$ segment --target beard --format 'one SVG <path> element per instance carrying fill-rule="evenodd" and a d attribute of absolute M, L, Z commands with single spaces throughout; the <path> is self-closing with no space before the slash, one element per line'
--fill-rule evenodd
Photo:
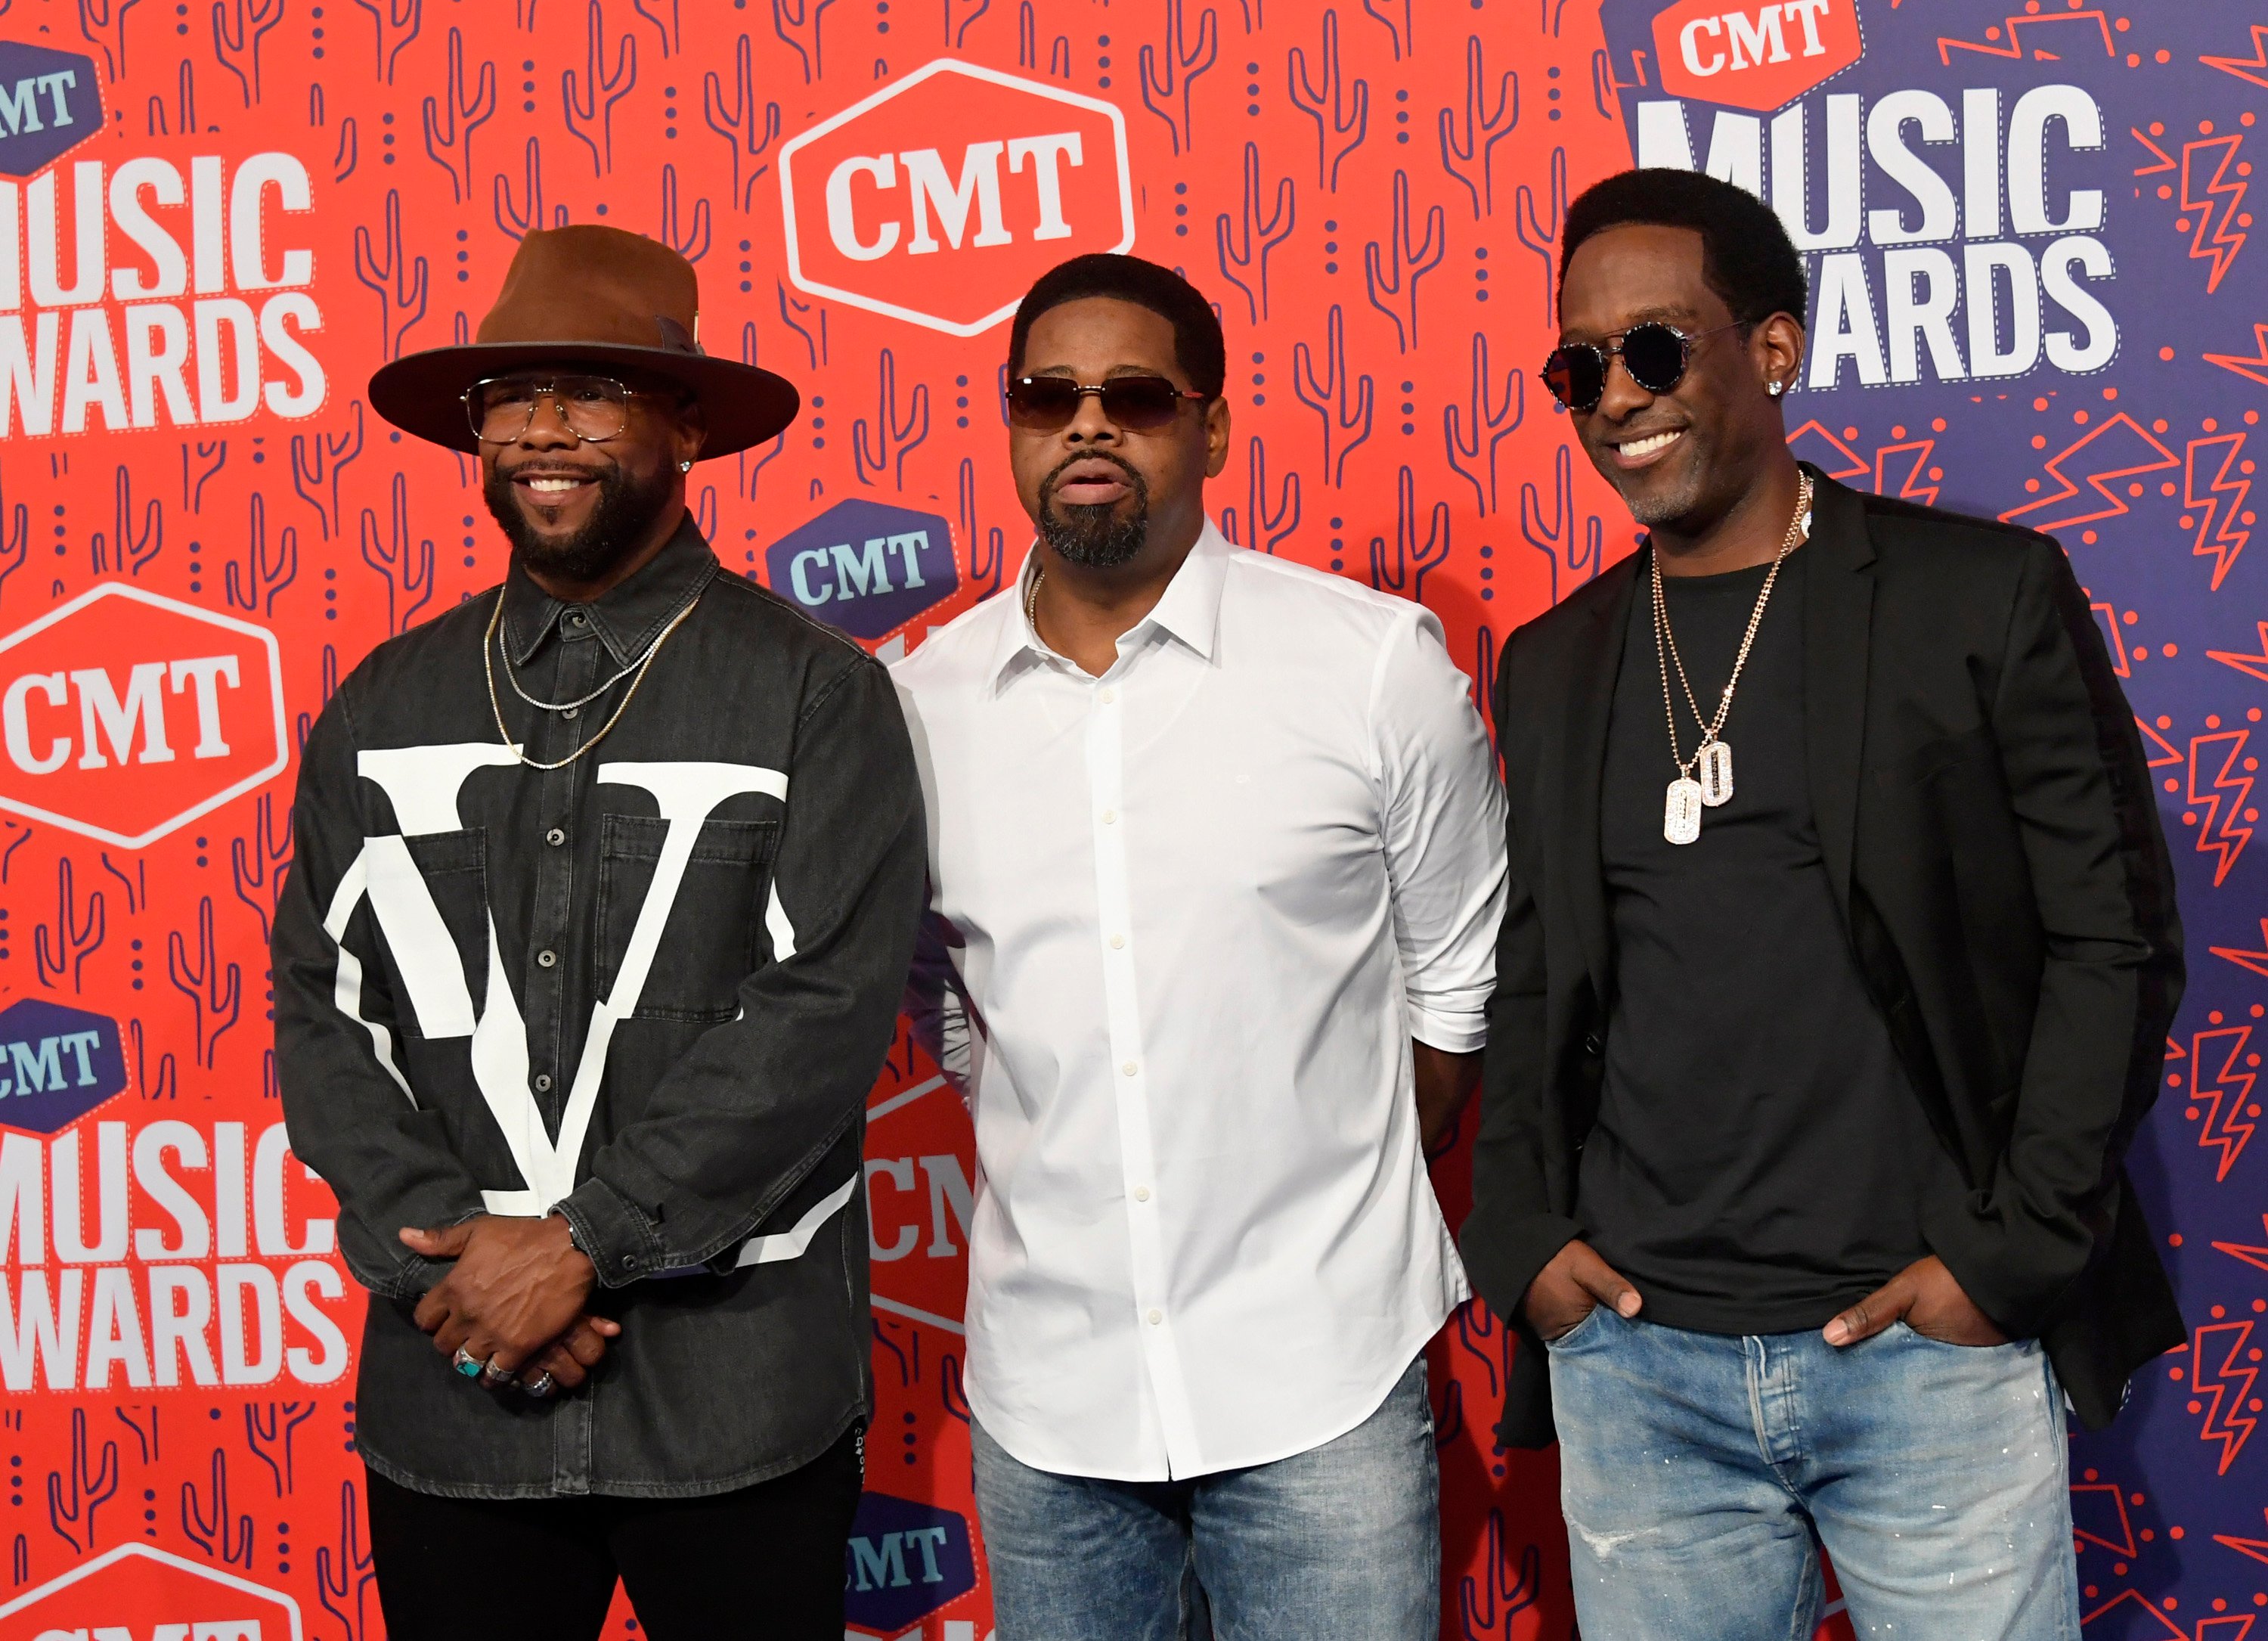
<path fill-rule="evenodd" d="M 544 537 L 533 529 L 519 508 L 511 477 L 500 469 L 491 469 L 483 482 L 483 499 L 493 518 L 510 543 L 514 561 L 523 566 L 574 581 L 600 580 L 636 548 L 672 496 L 671 473 L 666 468 L 646 480 L 633 478 L 617 465 L 608 465 L 595 476 L 600 495 L 584 525 L 564 538 Z"/>
<path fill-rule="evenodd" d="M 1068 562 L 1094 568 L 1114 568 L 1131 561 L 1145 544 L 1149 521 L 1147 482 L 1130 466 L 1113 455 L 1096 452 L 1066 458 L 1042 484 L 1038 529 L 1049 546 Z M 1116 503 L 1056 505 L 1052 497 L 1060 475 L 1078 462 L 1105 460 L 1120 470 L 1130 492 L 1131 512 L 1121 518 Z"/>

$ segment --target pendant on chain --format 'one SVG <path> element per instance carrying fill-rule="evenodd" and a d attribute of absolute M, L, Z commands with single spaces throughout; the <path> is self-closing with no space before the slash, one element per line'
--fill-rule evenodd
<path fill-rule="evenodd" d="M 1682 776 L 1669 783 L 1667 790 L 1663 829 L 1666 840 L 1675 846 L 1689 845 L 1697 840 L 1700 832 L 1702 813 L 1705 799 L 1701 784 L 1689 777 Z"/>
<path fill-rule="evenodd" d="M 1733 765 L 1729 745 L 1723 741 L 1712 739 L 1699 748 L 1697 772 L 1702 802 L 1708 807 L 1719 807 L 1729 801 L 1734 794 Z"/>

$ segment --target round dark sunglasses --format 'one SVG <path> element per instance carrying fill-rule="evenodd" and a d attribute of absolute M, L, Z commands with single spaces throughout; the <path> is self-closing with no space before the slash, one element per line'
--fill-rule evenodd
<path fill-rule="evenodd" d="M 1666 322 L 1649 322 L 1624 331 L 1617 344 L 1608 348 L 1590 344 L 1561 345 L 1546 358 L 1543 379 L 1556 399 L 1570 410 L 1588 411 L 1595 408 L 1603 395 L 1610 359 L 1619 357 L 1633 381 L 1651 394 L 1665 394 L 1675 388 L 1685 373 L 1695 344 L 1708 336 L 1741 327 L 1739 322 L 1691 336 Z"/>
<path fill-rule="evenodd" d="M 1131 374 L 1114 377 L 1101 384 L 1081 384 L 1064 376 L 1025 376 L 1009 382 L 1005 392 L 1011 424 L 1027 432 L 1058 432 L 1075 418 L 1081 399 L 1091 395 L 1098 397 L 1104 417 L 1116 426 L 1127 431 L 1153 431 L 1172 422 L 1185 401 L 1208 401 L 1212 395 L 1181 388 L 1166 378 L 1151 375 Z"/>

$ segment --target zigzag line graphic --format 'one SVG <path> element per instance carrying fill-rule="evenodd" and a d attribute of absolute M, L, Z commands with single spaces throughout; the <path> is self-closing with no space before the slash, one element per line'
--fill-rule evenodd
<path fill-rule="evenodd" d="M 2234 472 L 2246 437 L 2242 431 L 2191 440 L 2185 447 L 2185 484 L 2183 503 L 2196 519 L 2196 536 L 2191 553 L 2196 557 L 2212 556 L 2215 560 L 2210 588 L 2216 592 L 2249 540 L 2250 530 L 2240 527 L 2241 514 L 2252 480 Z M 2198 493 L 2198 460 L 2200 451 L 2220 448 L 2221 461 L 2205 494 Z M 2213 530 L 2217 513 L 2220 528 L 2209 543 L 2206 535 Z M 2230 496 L 2224 511 L 2220 505 L 2222 495 Z"/>
<path fill-rule="evenodd" d="M 2211 259 L 2213 264 L 2207 285 L 2208 295 L 2213 292 L 2246 240 L 2245 233 L 2229 233 L 2250 183 L 2228 175 L 2242 140 L 2240 133 L 2183 144 L 2180 202 L 2182 210 L 2198 213 L 2189 255 L 2191 260 Z M 2219 151 L 2219 161 L 2202 196 L 2194 195 L 2192 171 L 2196 157 L 2207 151 Z M 2206 232 L 2216 225 L 2213 204 L 2216 199 L 2226 199 L 2212 243 L 2206 243 Z"/>
<path fill-rule="evenodd" d="M 1936 440 L 1927 438 L 1881 447 L 1876 452 L 1874 473 L 1876 494 L 1891 494 L 1888 477 L 1890 457 L 1911 453 L 1913 458 L 1895 493 L 1899 499 L 1915 500 L 1925 506 L 1934 506 L 1940 492 L 1938 485 L 1923 482 L 1925 471 Z"/>
<path fill-rule="evenodd" d="M 2204 1109 L 2198 1142 L 2200 1149 L 2218 1147 L 2220 1154 L 2216 1168 L 2215 1183 L 2225 1182 L 2235 1162 L 2254 1133 L 2254 1122 L 2244 1120 L 2253 1110 L 2250 1104 L 2257 1074 L 2240 1067 L 2239 1057 L 2245 1052 L 2251 1029 L 2248 1024 L 2199 1031 L 2193 1036 L 2191 1103 Z M 2227 1047 L 2219 1070 L 2213 1074 L 2214 1089 L 2204 1087 L 2208 1041 Z"/>
<path fill-rule="evenodd" d="M 2205 65 L 2228 72 L 2263 87 L 2268 87 L 2268 78 L 2262 73 L 2249 70 L 2268 70 L 2268 26 L 2252 25 L 2250 32 L 2254 55 L 2249 59 L 2201 54 L 2198 61 Z"/>
<path fill-rule="evenodd" d="M 2189 749 L 2186 802 L 2203 812 L 2198 820 L 2198 853 L 2218 852 L 2213 886 L 2220 887 L 2249 841 L 2252 828 L 2242 824 L 2247 813 L 2245 806 L 2254 779 L 2237 766 L 2250 731 L 2241 728 L 2192 737 Z M 2206 747 L 2222 748 L 2220 767 L 2213 775 L 2211 789 L 2200 791 L 2199 780 Z"/>
<path fill-rule="evenodd" d="M 2268 1270 L 2268 1247 L 2216 1240 L 2212 1245 L 2214 1249 L 2228 1254 L 2257 1268 Z M 2264 1231 L 2268 1231 L 2268 1215 L 2264 1215 Z"/>
<path fill-rule="evenodd" d="M 2257 354 L 2250 357 L 2230 354 L 2205 353 L 2202 357 L 2208 362 L 2234 372 L 2264 386 L 2268 386 L 2268 323 L 2256 323 L 2253 328 Z"/>
<path fill-rule="evenodd" d="M 2257 638 L 2262 646 L 2262 653 L 2257 654 L 2210 649 L 2206 652 L 2209 658 L 2235 669 L 2263 682 L 2268 682 L 2268 621 L 2256 622 Z"/>
<path fill-rule="evenodd" d="M 2028 27 L 2036 38 L 2042 30 L 2055 26 L 2093 21 L 2097 26 L 2106 55 L 2117 55 L 2106 12 L 2093 11 L 2041 16 L 2011 15 L 2003 20 L 2008 41 L 2005 47 L 1941 37 L 1938 39 L 1941 64 L 1950 66 L 1949 50 L 1959 49 L 1997 57 L 2022 60 L 2025 53 L 2020 33 Z M 2060 55 L 2032 47 L 2031 61 L 2061 61 Z"/>
<path fill-rule="evenodd" d="M 2176 161 L 2139 129 L 2130 127 L 2130 135 L 2149 150 L 2160 163 L 2135 169 L 2132 174 L 2138 177 L 2169 172 L 2176 169 Z"/>
<path fill-rule="evenodd" d="M 2222 1443 L 2217 1474 L 2225 1475 L 2258 1422 L 2245 1411 L 2260 1369 L 2242 1364 L 2240 1358 L 2254 1326 L 2249 1319 L 2200 1325 L 2193 1338 L 2191 1386 L 2194 1399 L 2191 1409 L 2203 1414 L 2198 1439 Z M 2205 1364 L 2209 1340 L 2233 1334 L 2218 1367 L 2208 1375 Z M 2198 1403 L 2211 1399 L 2202 1408 Z"/>
<path fill-rule="evenodd" d="M 2013 521 L 2072 499 L 2080 494 L 2078 484 L 2062 471 L 2063 466 L 2100 438 L 2120 427 L 2130 431 L 2157 453 L 2161 459 L 2084 476 L 2088 484 L 2110 505 L 2102 510 L 2040 521 L 2030 527 L 2046 531 L 2126 514 L 2131 511 L 2125 501 L 2108 489 L 2108 482 L 2177 466 L 2180 459 L 2125 412 L 2121 411 L 2088 432 L 2084 437 L 2045 462 L 2044 469 L 2063 489 L 1999 515 L 2002 521 Z"/>
<path fill-rule="evenodd" d="M 2146 766 L 2154 768 L 2171 765 L 2180 765 L 2186 762 L 2186 755 L 2165 738 L 2156 728 L 2138 717 L 2134 720 L 2145 741 L 2161 750 L 2161 755 L 2147 757 Z M 2169 1058 L 2180 1058 L 2182 1053 L 2177 1045 L 2169 1042 Z M 2107 606 L 2094 606 L 2099 610 Z M 2146 753 L 2151 750 L 2146 744 Z"/>

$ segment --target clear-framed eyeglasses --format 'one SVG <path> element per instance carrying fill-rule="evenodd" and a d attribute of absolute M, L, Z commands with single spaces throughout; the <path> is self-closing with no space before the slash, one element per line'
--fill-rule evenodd
<path fill-rule="evenodd" d="M 550 399 L 569 432 L 583 441 L 602 442 L 621 434 L 627 423 L 628 402 L 638 393 L 618 380 L 594 374 L 546 376 L 516 375 L 478 381 L 461 395 L 471 427 L 481 442 L 508 445 L 521 438 L 531 425 L 541 401 Z"/>

